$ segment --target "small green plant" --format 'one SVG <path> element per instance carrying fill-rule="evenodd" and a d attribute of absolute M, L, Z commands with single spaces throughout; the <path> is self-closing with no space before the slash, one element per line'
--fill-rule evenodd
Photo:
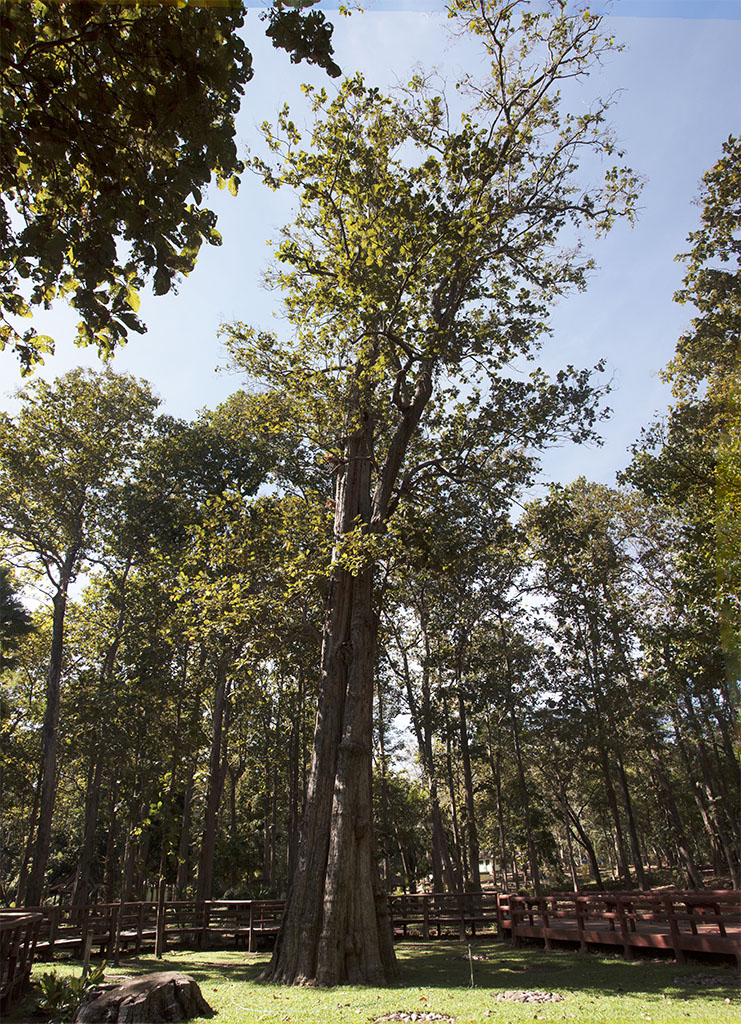
<path fill-rule="evenodd" d="M 103 981 L 106 963 L 103 962 L 83 972 L 80 977 L 72 977 L 60 978 L 55 970 L 43 973 L 40 982 L 43 995 L 38 1008 L 49 1014 L 51 1024 L 60 1024 L 73 1019 L 87 992 Z"/>

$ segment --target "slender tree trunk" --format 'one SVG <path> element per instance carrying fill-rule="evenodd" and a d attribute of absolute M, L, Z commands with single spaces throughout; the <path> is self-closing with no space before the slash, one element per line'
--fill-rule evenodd
<path fill-rule="evenodd" d="M 567 805 L 568 814 L 571 822 L 574 826 L 579 841 L 587 854 L 590 866 L 590 871 L 597 886 L 600 890 L 604 889 L 604 884 L 600 869 L 597 855 L 593 844 L 588 834 L 582 825 L 576 812 L 571 807 Z"/>
<path fill-rule="evenodd" d="M 72 906 L 82 906 L 88 904 L 90 894 L 92 861 L 97 827 L 103 764 L 103 754 L 98 748 L 95 735 L 91 739 L 91 747 L 86 789 L 83 834 L 82 844 L 78 862 L 71 902 Z"/>
<path fill-rule="evenodd" d="M 464 874 L 465 862 L 465 852 L 458 820 L 458 805 L 451 747 L 451 731 L 446 712 L 446 770 L 448 790 L 450 802 L 451 822 L 453 834 L 452 858 L 455 871 L 455 891 L 462 892 L 464 888 L 464 883 L 467 873 Z"/>
<path fill-rule="evenodd" d="M 40 905 L 44 886 L 45 874 L 50 849 L 52 821 L 57 787 L 57 762 L 60 692 L 63 659 L 64 629 L 68 590 L 81 545 L 79 538 L 66 556 L 60 572 L 60 579 L 53 601 L 52 639 L 46 686 L 46 702 L 41 741 L 41 791 L 39 807 L 39 816 L 33 856 L 33 862 L 26 893 L 26 902 L 32 906 Z"/>
<path fill-rule="evenodd" d="M 433 753 L 429 670 L 425 664 L 422 671 L 422 685 L 421 702 L 417 702 L 413 692 L 407 656 L 403 654 L 405 687 L 407 694 L 407 701 L 417 742 L 418 749 L 425 773 L 429 798 L 431 833 L 431 862 L 434 890 L 438 892 L 447 891 L 456 891 L 456 883 L 455 874 L 445 833 L 439 800 Z"/>
<path fill-rule="evenodd" d="M 191 880 L 191 858 L 193 798 L 195 794 L 196 776 L 195 772 L 189 771 L 187 777 L 183 799 L 183 806 L 177 856 L 176 888 L 180 896 L 183 896 Z M 201 714 L 201 700 L 199 696 L 192 711 L 191 730 L 194 731 Z"/>
<path fill-rule="evenodd" d="M 514 706 L 510 703 L 510 717 L 520 793 L 528 846 L 528 853 L 533 884 L 536 896 L 541 896 L 542 892 L 537 853 L 534 838 L 526 780 L 523 761 L 519 739 L 519 731 Z"/>
<path fill-rule="evenodd" d="M 469 747 L 467 722 L 465 702 L 459 689 L 458 694 L 458 704 L 460 728 L 460 740 L 464 779 L 466 814 L 466 831 L 468 843 L 469 856 L 470 888 L 475 892 L 481 892 L 481 883 L 479 863 L 480 850 L 476 823 L 473 780 Z"/>
<path fill-rule="evenodd" d="M 27 897 L 28 867 L 33 849 L 40 801 L 42 768 L 40 768 L 33 794 L 33 798 L 26 842 L 24 848 L 24 852 L 19 871 L 19 877 L 16 895 L 16 906 L 32 906 Z"/>
<path fill-rule="evenodd" d="M 212 899 L 213 872 L 218 812 L 221 800 L 226 771 L 226 742 L 228 730 L 224 727 L 228 701 L 227 692 L 226 663 L 223 658 L 218 662 L 215 682 L 209 772 L 201 849 L 199 861 L 198 886 L 198 900 L 208 900 Z"/>
<path fill-rule="evenodd" d="M 188 884 L 190 876 L 190 855 L 191 837 L 192 803 L 195 787 L 195 773 L 191 773 L 188 777 L 184 793 L 181 826 L 177 857 L 178 861 L 177 865 L 176 886 L 180 896 L 184 893 Z"/>
<path fill-rule="evenodd" d="M 615 850 L 617 858 L 619 874 L 622 881 L 626 888 L 631 888 L 632 882 L 629 863 L 620 817 L 617 798 L 615 792 L 609 760 L 602 733 L 601 726 L 597 731 L 598 755 L 603 775 L 608 805 L 613 821 Z"/>
<path fill-rule="evenodd" d="M 634 816 L 633 805 L 629 790 L 626 774 L 620 750 L 616 750 L 616 763 L 617 773 L 625 810 L 630 844 L 637 880 L 638 888 L 645 891 L 648 887 L 642 859 L 638 832 Z M 616 733 L 612 734 L 616 739 Z"/>
<path fill-rule="evenodd" d="M 569 810 L 565 786 L 562 778 L 559 782 L 559 799 L 562 806 L 567 845 L 568 859 L 568 863 L 572 881 L 572 887 L 574 892 L 579 892 L 578 878 L 573 849 L 572 833 L 569 818 Z"/>
<path fill-rule="evenodd" d="M 134 896 L 135 881 L 137 873 L 137 855 L 140 849 L 137 834 L 138 825 L 144 820 L 147 807 L 146 799 L 138 801 L 140 797 L 134 797 L 131 815 L 129 819 L 124 850 L 124 856 L 122 868 L 122 877 L 121 896 L 122 902 L 130 902 Z"/>
<path fill-rule="evenodd" d="M 277 878 L 277 845 L 278 823 L 278 781 L 276 776 L 274 775 L 272 783 L 271 808 L 271 812 L 269 832 L 269 851 L 268 880 L 271 890 L 275 891 Z"/>
<path fill-rule="evenodd" d="M 95 839 L 98 823 L 102 770 L 106 759 L 100 740 L 101 723 L 97 722 L 91 731 L 90 740 L 90 760 L 86 790 L 83 835 L 71 902 L 73 906 L 85 905 L 89 900 Z M 108 646 L 101 666 L 98 689 L 101 696 L 105 694 L 112 674 L 121 640 L 127 613 L 125 598 L 126 586 L 133 561 L 133 554 L 129 554 L 122 571 L 115 579 L 118 587 L 119 609 Z"/>
<path fill-rule="evenodd" d="M 288 813 L 287 873 L 289 878 L 293 877 L 297 862 L 299 819 L 300 812 L 299 805 L 299 780 L 301 769 L 300 761 L 301 757 L 301 745 L 303 710 L 304 681 L 302 671 L 299 675 L 299 685 L 297 697 L 296 712 L 293 717 L 290 735 Z"/>
<path fill-rule="evenodd" d="M 439 892 L 446 891 L 455 892 L 457 888 L 456 875 L 445 831 L 437 786 L 437 782 L 434 777 L 429 782 L 429 801 L 431 821 L 431 855 L 434 889 Z"/>
<path fill-rule="evenodd" d="M 504 815 L 501 785 L 501 742 L 498 731 L 496 756 L 494 756 L 490 716 L 488 714 L 486 720 L 487 728 L 489 760 L 495 786 L 496 802 L 496 811 L 499 845 L 499 851 L 501 860 L 500 867 L 502 878 L 502 889 L 506 890 L 508 884 L 507 879 L 507 854 L 504 821 Z"/>
<path fill-rule="evenodd" d="M 119 782 L 115 774 L 111 781 L 108 810 L 108 828 L 104 866 L 104 875 L 103 882 L 105 903 L 113 903 L 114 895 L 116 858 L 116 853 L 118 833 L 118 818 L 116 806 L 118 796 Z"/>
<path fill-rule="evenodd" d="M 504 648 L 507 679 L 507 708 L 511 726 L 520 793 L 527 838 L 529 858 L 534 889 L 537 896 L 542 895 L 542 891 L 537 854 L 534 839 L 527 787 L 520 745 L 518 723 L 514 705 L 513 696 L 514 675 L 511 662 L 504 620 L 502 614 L 498 612 L 499 625 Z"/>
<path fill-rule="evenodd" d="M 701 874 L 692 855 L 687 839 L 685 830 L 670 781 L 658 750 L 654 747 L 651 752 L 655 776 L 662 793 L 662 802 L 666 810 L 676 842 L 678 852 L 684 864 L 690 886 L 699 889 L 704 888 Z"/>
<path fill-rule="evenodd" d="M 727 867 L 722 846 L 710 817 L 703 789 L 696 777 L 696 772 L 676 712 L 672 717 L 676 746 L 686 773 L 687 783 L 692 792 L 711 852 L 714 874 L 721 874 Z"/>
<path fill-rule="evenodd" d="M 741 869 L 721 812 L 718 807 L 719 798 L 713 787 L 713 774 L 710 766 L 702 732 L 689 696 L 685 695 L 684 702 L 701 768 L 708 807 L 724 852 L 731 876 L 734 888 L 738 889 L 741 885 Z"/>
<path fill-rule="evenodd" d="M 389 848 L 392 832 L 389 813 L 388 786 L 387 781 L 387 758 L 385 744 L 385 711 L 381 681 L 379 679 L 377 687 L 378 707 L 378 729 L 381 791 L 381 815 L 384 838 L 383 856 L 384 872 L 383 882 L 385 890 L 390 892 L 391 865 L 389 853 Z"/>

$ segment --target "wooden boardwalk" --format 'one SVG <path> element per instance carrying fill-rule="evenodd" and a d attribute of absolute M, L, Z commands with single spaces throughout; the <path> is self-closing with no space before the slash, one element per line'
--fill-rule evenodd
<path fill-rule="evenodd" d="M 572 944 L 584 952 L 591 946 L 612 946 L 633 957 L 641 948 L 671 951 L 680 962 L 688 952 L 736 955 L 741 965 L 741 893 L 728 891 L 700 892 L 671 892 L 645 893 L 562 894 L 540 898 L 492 893 L 389 895 L 389 906 L 396 938 L 417 937 L 427 939 L 455 936 L 463 940 L 489 932 L 516 945 L 527 939 L 540 939 L 548 950 L 555 942 Z M 187 948 L 219 948 L 244 946 L 249 952 L 272 942 L 280 926 L 284 908 L 283 900 L 165 901 L 163 896 L 159 901 L 89 905 L 85 907 L 44 906 L 24 909 L 23 914 L 35 914 L 35 955 L 47 956 L 66 951 L 79 956 L 94 948 L 109 960 L 150 949 L 161 952 L 171 945 Z M 5 921 L 8 929 L 18 910 L 0 910 L 0 922 Z"/>
<path fill-rule="evenodd" d="M 524 939 L 540 939 L 549 950 L 554 942 L 564 942 L 577 945 L 582 952 L 591 945 L 619 947 L 625 956 L 634 956 L 640 949 L 659 949 L 673 952 L 677 961 L 682 962 L 688 953 L 709 953 L 735 956 L 741 969 L 741 892 L 726 891 L 699 892 L 619 893 L 588 895 L 562 895 L 539 898 L 499 895 L 499 933 L 517 945 Z"/>

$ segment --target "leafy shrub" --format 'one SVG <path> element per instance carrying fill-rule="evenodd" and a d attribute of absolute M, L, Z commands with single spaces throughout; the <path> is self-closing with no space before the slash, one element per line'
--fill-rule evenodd
<path fill-rule="evenodd" d="M 49 1014 L 52 1024 L 59 1024 L 72 1020 L 88 991 L 100 984 L 104 979 L 105 962 L 101 962 L 80 976 L 60 978 L 55 970 L 43 974 L 40 982 L 43 995 L 38 1008 Z"/>

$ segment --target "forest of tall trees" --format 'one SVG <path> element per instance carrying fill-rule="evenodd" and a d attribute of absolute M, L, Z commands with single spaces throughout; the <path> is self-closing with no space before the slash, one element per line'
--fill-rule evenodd
<path fill-rule="evenodd" d="M 265 394 L 241 391 L 189 424 L 161 415 L 146 383 L 109 372 L 73 371 L 53 384 L 29 384 L 17 416 L 2 418 L 2 763 L 0 888 L 3 903 L 141 897 L 163 877 L 174 893 L 209 896 L 283 893 L 294 867 L 312 743 L 323 612 L 330 569 L 334 465 L 318 461 Z M 373 796 L 380 871 L 387 890 L 476 889 L 485 881 L 506 889 L 642 886 L 671 879 L 695 887 L 710 877 L 740 885 L 734 728 L 738 674 L 738 547 L 733 544 L 739 488 L 738 435 L 734 438 L 733 327 L 724 335 L 700 309 L 667 371 L 677 398 L 664 417 L 646 428 L 615 488 L 579 479 L 532 497 L 513 484 L 503 496 L 484 465 L 469 488 L 458 490 L 433 479 L 413 507 L 401 507 L 390 541 L 379 552 L 378 641 L 373 734 Z M 686 289 L 724 291 L 727 324 L 739 323 L 739 278 L 702 254 L 714 229 L 713 198 L 738 163 L 739 144 L 731 142 L 707 178 L 702 225 L 690 240 Z"/>
<path fill-rule="evenodd" d="M 35 377 L 19 394 L 17 414 L 0 414 L 0 900 L 5 905 L 142 899 L 162 882 L 175 895 L 203 899 L 288 894 L 286 920 L 312 921 L 315 935 L 285 927 L 267 975 L 278 981 L 383 980 L 394 973 L 393 951 L 385 948 L 382 892 L 647 888 L 657 884 L 741 886 L 741 840 L 735 734 L 741 661 L 741 372 L 740 365 L 741 143 L 732 137 L 702 183 L 699 227 L 689 236 L 678 300 L 696 312 L 663 374 L 673 391 L 671 407 L 643 430 L 614 486 L 581 478 L 546 487 L 537 483 L 543 452 L 554 443 L 596 441 L 603 396 L 590 370 L 542 371 L 537 357 L 556 298 L 585 284 L 590 265 L 574 240 L 634 215 L 639 187 L 605 125 L 610 100 L 576 116 L 561 108 L 563 82 L 584 76 L 615 46 L 589 11 L 575 19 L 560 2 L 540 13 L 460 1 L 454 12 L 482 42 L 492 72 L 459 126 L 420 75 L 393 99 L 354 76 L 332 98 L 308 88 L 315 120 L 308 151 L 287 111 L 266 131 L 271 160 L 251 159 L 268 187 L 294 189 L 299 213 L 283 233 L 271 279 L 282 294 L 290 341 L 236 322 L 222 329 L 243 388 L 189 422 L 163 414 L 150 383 L 110 370 L 72 370 L 51 383 Z M 80 302 L 104 352 L 134 329 L 137 275 L 186 273 L 213 224 L 204 212 L 158 269 L 153 247 L 131 250 L 142 265 L 105 269 L 108 292 L 81 278 Z M 596 183 L 582 181 L 583 154 L 619 161 Z M 29 364 L 47 343 L 35 336 L 7 336 Z M 41 258 L 37 288 L 73 270 Z M 221 173 L 240 171 L 227 122 Z M 353 919 L 366 938 L 350 955 L 340 941 Z M 336 72 L 322 21 L 318 62 Z"/>

